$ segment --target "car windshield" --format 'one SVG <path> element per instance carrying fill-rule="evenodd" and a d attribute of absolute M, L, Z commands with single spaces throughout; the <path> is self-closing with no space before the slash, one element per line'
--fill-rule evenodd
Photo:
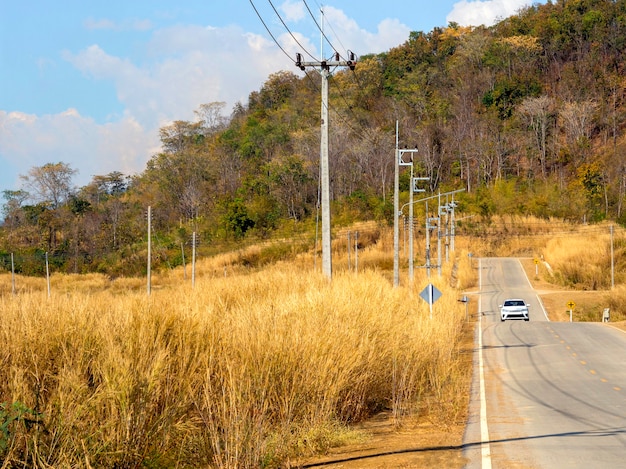
<path fill-rule="evenodd" d="M 504 305 L 507 306 L 523 306 L 525 305 L 523 300 L 508 300 L 510 301 L 505 301 Z"/>

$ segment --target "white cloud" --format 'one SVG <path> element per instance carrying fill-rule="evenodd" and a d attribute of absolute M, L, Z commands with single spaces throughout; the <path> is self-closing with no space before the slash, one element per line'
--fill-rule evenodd
<path fill-rule="evenodd" d="M 279 8 L 284 12 L 285 16 L 285 21 L 290 21 L 296 22 L 301 20 L 306 17 L 304 4 L 301 1 L 287 0 Z"/>
<path fill-rule="evenodd" d="M 132 116 L 149 129 L 172 120 L 193 120 L 193 112 L 200 104 L 218 101 L 226 101 L 229 111 L 237 101 L 246 102 L 249 93 L 259 88 L 271 73 L 284 69 L 295 69 L 291 61 L 271 42 L 260 36 L 247 33 L 237 27 L 215 28 L 195 26 L 176 26 L 157 31 L 146 46 L 146 56 L 149 60 L 141 64 L 107 54 L 101 47 L 94 45 L 76 54 L 65 53 L 64 57 L 81 71 L 97 79 L 110 80 L 115 83 L 118 98 Z"/>
<path fill-rule="evenodd" d="M 455 22 L 464 26 L 479 26 L 481 25 L 490 26 L 503 19 L 515 14 L 522 8 L 530 4 L 529 0 L 487 0 L 483 1 L 477 0 L 473 1 L 463 0 L 454 5 L 452 10 L 447 16 L 446 20 L 449 22 Z"/>
<path fill-rule="evenodd" d="M 328 22 L 333 28 L 329 31 L 325 31 L 326 35 L 331 41 L 336 49 L 342 53 L 346 49 L 350 49 L 358 55 L 373 53 L 380 53 L 405 42 L 408 38 L 411 31 L 409 27 L 403 24 L 398 19 L 386 19 L 380 22 L 375 33 L 370 32 L 360 28 L 356 21 L 350 18 L 341 10 L 331 7 L 325 7 L 324 11 L 324 15 Z M 341 43 L 335 38 L 340 38 Z"/>
<path fill-rule="evenodd" d="M 290 60 L 271 42 L 260 36 L 247 33 L 236 27 L 222 28 L 210 28 L 178 26 L 158 31 L 146 46 L 148 61 L 138 63 L 109 54 L 98 45 L 93 45 L 77 53 L 63 52 L 63 58 L 89 77 L 114 82 L 118 98 L 125 108 L 124 116 L 116 116 L 112 122 L 101 124 L 71 108 L 57 114 L 40 116 L 22 113 L 0 111 L 0 163 L 20 174 L 26 174 L 30 168 L 51 162 L 64 161 L 80 171 L 75 181 L 80 185 L 87 185 L 93 175 L 117 171 L 133 174 L 143 171 L 149 158 L 159 151 L 158 129 L 173 120 L 192 120 L 196 118 L 193 112 L 200 104 L 221 101 L 227 102 L 227 113 L 238 100 L 245 104 L 250 91 L 258 90 L 271 73 L 286 69 L 297 71 Z"/>
<path fill-rule="evenodd" d="M 89 30 L 112 30 L 116 28 L 115 23 L 108 19 L 99 19 L 89 18 L 83 22 L 84 27 Z"/>
<path fill-rule="evenodd" d="M 99 19 L 89 18 L 82 23 L 87 30 L 101 30 L 124 31 L 130 30 L 131 31 L 147 31 L 153 28 L 153 23 L 149 20 L 129 20 L 119 23 L 118 23 L 106 18 Z"/>
<path fill-rule="evenodd" d="M 110 116 L 108 123 L 100 123 L 74 109 L 51 115 L 36 115 L 0 112 L 0 165 L 19 174 L 26 174 L 30 168 L 51 162 L 64 161 L 79 171 L 76 184 L 86 185 L 93 176 L 115 171 L 131 174 L 142 172 L 148 160 L 159 151 L 158 129 L 174 120 L 195 120 L 194 112 L 203 103 L 226 102 L 225 112 L 229 112 L 237 102 L 247 103 L 248 94 L 259 89 L 272 73 L 284 70 L 301 73 L 294 65 L 295 53 L 302 52 L 301 46 L 316 55 L 320 52 L 311 39 L 292 29 L 300 47 L 287 32 L 277 37 L 287 55 L 268 38 L 245 31 L 237 26 L 218 28 L 193 25 L 179 25 L 153 31 L 149 42 L 133 48 L 143 47 L 137 59 L 115 55 L 107 51 L 107 46 L 95 44 L 78 51 L 64 51 L 62 58 L 89 78 L 111 82 L 115 87 L 117 98 L 124 108 L 122 115 Z M 344 46 L 358 54 L 382 52 L 405 41 L 411 30 L 396 20 L 381 21 L 376 32 L 367 32 L 340 10 L 328 6 L 325 10 L 326 19 L 343 43 L 332 40 L 343 55 Z M 292 22 L 303 16 L 300 2 L 289 0 L 281 5 Z M 121 26 L 107 20 L 89 20 L 85 26 L 92 28 L 106 28 L 118 30 Z"/>
<path fill-rule="evenodd" d="M 89 118 L 82 116 L 73 108 L 57 114 L 39 116 L 15 112 L 7 113 L 0 110 L 0 155 L 5 155 L 2 163 L 10 166 L 19 174 L 26 174 L 34 166 L 40 166 L 47 163 L 63 161 L 79 171 L 74 181 L 80 186 L 87 184 L 94 175 L 100 175 L 115 171 L 120 171 L 126 174 L 134 174 L 144 167 L 147 160 L 146 156 L 157 151 L 158 139 L 149 137 L 142 126 L 130 116 L 126 116 L 115 123 L 100 125 Z"/>

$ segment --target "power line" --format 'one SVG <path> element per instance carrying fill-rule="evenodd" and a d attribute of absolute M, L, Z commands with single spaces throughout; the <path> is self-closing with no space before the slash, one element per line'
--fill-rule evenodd
<path fill-rule="evenodd" d="M 325 34 L 323 30 L 320 26 L 308 5 L 306 0 L 303 0 L 303 2 L 316 25 L 330 46 L 336 53 L 336 49 Z M 339 86 L 339 92 L 347 106 L 351 115 L 352 115 L 358 126 L 364 130 L 366 130 L 357 117 L 345 98 Z M 365 95 L 365 89 L 356 71 L 352 67 L 351 69 L 358 90 Z M 329 21 L 329 25 L 335 37 L 339 42 L 341 46 L 349 57 L 354 56 L 353 52 L 346 48 L 343 44 L 337 33 Z M 374 117 L 377 123 L 380 124 L 380 118 L 378 114 L 374 112 Z M 314 0 L 323 15 L 324 13 L 323 9 L 318 2 Z"/>
<path fill-rule="evenodd" d="M 297 44 L 315 61 L 317 60 L 297 39 L 286 24 L 277 10 L 271 0 L 268 0 L 268 2 L 287 31 Z M 250 2 L 261 22 L 274 41 L 288 57 L 292 58 L 281 46 L 261 16 L 258 10 L 255 6 L 252 0 Z M 343 120 L 350 129 L 357 134 L 361 133 L 349 124 L 347 120 L 342 117 L 341 112 L 335 111 L 339 117 Z M 354 119 L 358 124 L 358 120 L 352 111 L 343 93 L 339 90 L 340 94 L 346 105 L 346 106 L 352 113 Z M 305 75 L 310 82 L 314 85 L 315 89 L 319 91 L 319 87 L 305 70 Z M 328 110 L 331 110 L 327 103 Z M 316 25 L 320 26 L 316 23 Z"/>
<path fill-rule="evenodd" d="M 249 0 L 258 17 L 262 23 L 266 30 L 273 40 L 283 53 L 293 61 L 293 58 L 285 50 L 280 44 L 274 36 L 261 16 L 259 12 L 254 4 L 252 0 Z"/>
<path fill-rule="evenodd" d="M 334 29 L 332 23 L 327 20 L 326 19 L 326 24 L 328 24 L 335 37 L 343 49 L 347 54 L 350 52 L 343 44 L 337 33 Z M 316 3 L 320 9 L 322 13 L 323 14 L 325 13 L 324 12 L 322 8 L 316 0 Z"/>
<path fill-rule="evenodd" d="M 309 52 L 298 40 L 294 35 L 285 22 L 275 7 L 271 0 L 267 0 L 273 9 L 275 13 L 287 31 L 292 38 L 305 53 L 315 61 L 319 60 Z"/>
<path fill-rule="evenodd" d="M 271 0 L 268 0 L 268 2 L 283 25 L 292 38 L 304 51 L 307 55 L 311 57 L 314 61 L 318 61 L 298 40 L 287 25 Z M 282 47 L 270 30 L 257 9 L 252 0 L 250 2 L 257 15 L 268 33 L 286 56 L 291 57 Z M 339 89 L 339 93 L 346 104 L 346 106 L 352 115 L 353 119 L 361 129 L 363 131 L 365 130 L 356 117 L 341 89 Z M 303 0 L 303 1 L 316 25 L 323 35 L 326 40 L 333 49 L 337 55 L 338 54 L 330 41 L 323 32 L 312 13 L 307 3 Z M 364 135 L 352 126 L 350 124 L 345 118 L 342 118 L 345 124 L 356 134 Z M 316 83 L 311 78 L 309 74 L 305 72 L 305 76 L 314 84 L 315 88 L 319 90 Z M 341 113 L 336 110 L 335 111 L 340 118 L 342 117 Z M 348 54 L 353 55 L 349 50 Z M 361 88 L 359 84 L 356 85 Z"/>
<path fill-rule="evenodd" d="M 333 107 L 331 107 L 335 112 L 350 129 L 357 135 L 361 138 L 365 140 L 369 140 L 369 138 L 365 132 L 367 129 L 363 126 L 354 112 L 351 106 L 343 92 L 340 86 L 336 87 L 340 96 L 344 102 L 348 111 L 352 115 L 352 119 L 360 129 L 357 129 L 348 122 L 347 118 L 343 118 L 342 114 L 337 110 Z M 334 83 L 338 83 L 337 82 L 331 74 Z"/>
<path fill-rule="evenodd" d="M 338 53 L 336 49 L 324 32 L 322 27 L 320 26 L 305 0 L 303 0 L 303 2 L 316 25 L 318 29 L 321 33 L 323 37 L 330 46 L 332 50 L 336 53 Z"/>

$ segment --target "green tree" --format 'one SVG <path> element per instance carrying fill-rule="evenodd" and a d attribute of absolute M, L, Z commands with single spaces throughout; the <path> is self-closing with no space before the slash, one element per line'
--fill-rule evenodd
<path fill-rule="evenodd" d="M 293 155 L 280 159 L 278 159 L 267 165 L 267 170 L 269 175 L 271 186 L 271 192 L 274 196 L 283 206 L 288 217 L 297 221 L 302 219 L 307 213 L 307 207 L 312 201 L 311 197 L 315 197 L 315 186 L 306 166 L 307 163 L 300 156 Z"/>
<path fill-rule="evenodd" d="M 3 204 L 2 211 L 5 223 L 10 229 L 14 229 L 20 225 L 23 212 L 22 205 L 29 197 L 29 193 L 23 190 L 4 190 L 2 193 L 6 202 Z"/>

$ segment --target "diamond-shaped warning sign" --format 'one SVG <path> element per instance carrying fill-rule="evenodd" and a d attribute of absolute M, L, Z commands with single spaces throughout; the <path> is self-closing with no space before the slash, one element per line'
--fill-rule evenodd
<path fill-rule="evenodd" d="M 420 297 L 426 301 L 430 305 L 437 301 L 442 295 L 442 294 L 433 284 L 429 284 L 424 288 L 420 294 Z"/>

